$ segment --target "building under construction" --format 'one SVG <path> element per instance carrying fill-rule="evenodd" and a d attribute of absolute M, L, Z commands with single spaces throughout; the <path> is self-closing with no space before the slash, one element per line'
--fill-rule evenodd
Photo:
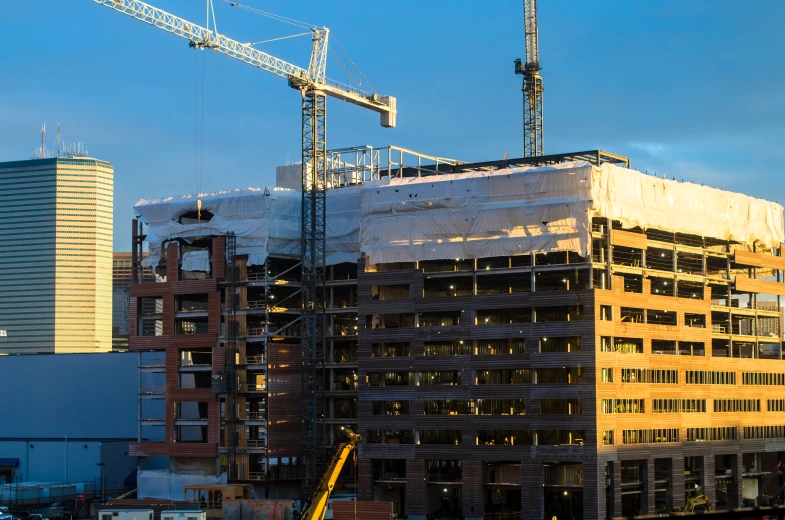
<path fill-rule="evenodd" d="M 360 500 L 393 501 L 398 515 L 410 518 L 598 518 L 673 511 L 704 495 L 716 510 L 755 503 L 782 484 L 767 477 L 785 450 L 785 410 L 780 297 L 785 296 L 782 206 L 719 189 L 647 175 L 630 169 L 628 159 L 601 151 L 472 164 L 413 154 L 394 148 L 380 150 L 360 148 L 331 155 L 326 202 L 326 445 L 334 445 L 345 425 L 364 436 L 357 461 L 336 493 L 357 493 Z M 170 456 L 173 479 L 196 473 L 253 484 L 258 495 L 291 497 L 298 489 L 301 449 L 301 195 L 296 190 L 240 190 L 203 196 L 200 215 L 193 196 L 139 202 L 134 223 L 134 283 L 131 288 L 131 349 L 142 352 L 141 415 L 143 438 L 130 449 L 134 456 Z M 155 282 L 140 283 L 142 264 L 155 270 Z M 166 399 L 163 415 L 146 415 L 155 400 Z M 280 169 L 278 186 L 287 185 L 287 168 Z"/>

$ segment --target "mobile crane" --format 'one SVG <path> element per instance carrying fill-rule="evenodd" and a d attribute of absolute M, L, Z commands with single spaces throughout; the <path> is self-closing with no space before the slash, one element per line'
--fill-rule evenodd
<path fill-rule="evenodd" d="M 327 502 L 342 469 L 350 454 L 361 440 L 361 436 L 347 428 L 342 430 L 348 435 L 348 441 L 340 444 L 329 466 L 311 495 L 303 504 L 302 510 L 299 514 L 295 514 L 295 520 L 324 520 L 327 507 Z"/>

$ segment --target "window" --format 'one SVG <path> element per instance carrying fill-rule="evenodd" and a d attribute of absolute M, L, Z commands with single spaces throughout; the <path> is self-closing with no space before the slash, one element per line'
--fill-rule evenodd
<path fill-rule="evenodd" d="M 613 383 L 613 379 L 614 369 L 612 368 L 602 368 L 601 371 L 601 382 L 606 383 Z"/>
<path fill-rule="evenodd" d="M 767 402 L 767 410 L 771 412 L 781 412 L 785 411 L 785 399 L 769 399 Z"/>
<path fill-rule="evenodd" d="M 461 311 L 441 311 L 439 312 L 423 312 L 419 313 L 419 327 L 441 327 L 456 326 L 460 324 L 461 316 Z"/>
<path fill-rule="evenodd" d="M 556 353 L 581 352 L 581 344 L 579 336 L 571 336 L 569 337 L 545 337 L 541 338 L 539 344 L 541 353 Z"/>
<path fill-rule="evenodd" d="M 646 322 L 649 324 L 677 326 L 677 317 L 676 312 L 664 310 L 646 310 Z"/>
<path fill-rule="evenodd" d="M 393 400 L 387 400 L 383 401 L 372 401 L 372 411 L 373 415 L 410 415 L 410 401 L 406 400 L 405 401 Z"/>
<path fill-rule="evenodd" d="M 676 341 L 666 340 L 654 340 L 653 338 L 651 347 L 652 349 L 652 354 L 669 355 L 678 355 L 678 347 Z"/>
<path fill-rule="evenodd" d="M 372 343 L 371 357 L 404 357 L 410 355 L 410 344 L 407 342 L 388 342 L 383 343 Z"/>
<path fill-rule="evenodd" d="M 585 430 L 540 430 L 536 432 L 538 445 L 549 445 L 553 446 L 566 445 L 583 445 L 585 434 Z"/>
<path fill-rule="evenodd" d="M 429 371 L 419 372 L 418 384 L 421 386 L 438 385 L 456 386 L 461 384 L 461 371 L 457 370 L 458 371 Z"/>
<path fill-rule="evenodd" d="M 478 445 L 532 445 L 533 441 L 533 432 L 529 430 L 478 430 L 477 435 L 477 441 Z"/>
<path fill-rule="evenodd" d="M 694 356 L 705 356 L 705 344 L 702 342 L 689 342 L 679 341 L 678 344 L 679 351 L 679 355 Z"/>
<path fill-rule="evenodd" d="M 639 444 L 662 443 L 679 442 L 679 429 L 674 428 L 672 429 L 653 429 L 631 430 L 623 430 L 623 444 Z"/>
<path fill-rule="evenodd" d="M 736 385 L 736 372 L 687 370 L 685 373 L 685 384 L 704 384 L 727 385 Z"/>
<path fill-rule="evenodd" d="M 477 385 L 488 384 L 532 384 L 531 369 L 493 369 L 491 370 L 477 370 Z"/>
<path fill-rule="evenodd" d="M 485 340 L 477 340 L 477 355 L 488 355 L 523 354 L 525 351 L 525 340 L 521 338 L 519 339 L 509 339 Z"/>
<path fill-rule="evenodd" d="M 626 323 L 644 323 L 645 321 L 644 315 L 645 313 L 644 309 L 639 308 L 621 307 L 620 312 L 621 322 Z"/>
<path fill-rule="evenodd" d="M 582 414 L 582 406 L 581 399 L 542 399 L 540 402 L 541 406 L 540 413 L 543 415 L 567 415 Z"/>
<path fill-rule="evenodd" d="M 612 311 L 613 307 L 609 305 L 600 305 L 600 320 L 605 321 L 613 321 L 613 315 Z"/>
<path fill-rule="evenodd" d="M 425 298 L 440 298 L 447 297 L 470 296 L 473 294 L 473 279 L 470 274 L 469 276 L 450 277 L 448 278 L 441 277 L 433 278 L 427 276 L 423 282 L 423 294 Z"/>
<path fill-rule="evenodd" d="M 644 399 L 602 399 L 602 414 L 642 414 L 645 412 Z"/>
<path fill-rule="evenodd" d="M 409 385 L 412 377 L 412 372 L 368 372 L 366 375 L 366 380 L 369 386 L 404 386 Z"/>
<path fill-rule="evenodd" d="M 749 426 L 743 428 L 744 435 L 744 439 L 762 439 L 785 438 L 785 426 Z"/>
<path fill-rule="evenodd" d="M 652 413 L 706 413 L 706 399 L 652 399 Z"/>
<path fill-rule="evenodd" d="M 472 348 L 471 341 L 458 340 L 460 341 L 429 342 L 425 342 L 423 354 L 425 356 L 443 356 L 466 355 L 470 355 Z"/>
<path fill-rule="evenodd" d="M 747 385 L 772 386 L 778 386 L 785 385 L 785 374 L 781 373 L 746 372 L 742 372 L 742 384 Z"/>
<path fill-rule="evenodd" d="M 479 399 L 477 402 L 477 410 L 479 415 L 526 415 L 526 409 L 527 399 Z"/>
<path fill-rule="evenodd" d="M 532 320 L 533 310 L 530 308 L 514 308 L 510 309 L 501 309 L 477 310 L 476 321 L 476 325 L 495 325 L 517 323 L 530 323 Z"/>
<path fill-rule="evenodd" d="M 621 368 L 622 383 L 641 383 L 664 384 L 678 384 L 678 370 L 664 369 L 643 369 Z"/>
<path fill-rule="evenodd" d="M 424 413 L 427 415 L 466 415 L 473 414 L 473 404 L 471 401 L 463 400 L 424 400 Z"/>
<path fill-rule="evenodd" d="M 442 444 L 461 445 L 461 430 L 449 430 L 441 429 L 439 430 L 421 430 L 419 433 L 419 444 Z"/>
<path fill-rule="evenodd" d="M 714 413 L 739 412 L 761 412 L 760 399 L 714 399 Z"/>
<path fill-rule="evenodd" d="M 714 427 L 710 428 L 687 428 L 687 442 L 721 441 L 736 440 L 738 437 L 738 431 L 736 427 Z"/>
<path fill-rule="evenodd" d="M 543 368 L 537 369 L 537 384 L 557 384 L 561 385 L 566 384 L 575 384 L 584 382 L 584 369 L 581 367 L 566 367 L 562 368 Z"/>
<path fill-rule="evenodd" d="M 534 321 L 538 323 L 555 322 L 574 321 L 583 320 L 583 306 L 578 305 L 576 306 L 537 307 Z"/>
<path fill-rule="evenodd" d="M 371 444 L 414 444 L 414 434 L 413 430 L 390 430 L 373 429 L 367 430 L 367 434 L 365 438 L 365 442 Z"/>
<path fill-rule="evenodd" d="M 603 430 L 602 433 L 602 444 L 605 445 L 613 445 L 614 443 L 614 431 L 612 430 Z"/>
<path fill-rule="evenodd" d="M 704 328 L 706 327 L 706 314 L 701 314 L 685 313 L 685 326 L 689 327 Z"/>
<path fill-rule="evenodd" d="M 618 337 L 614 338 L 608 337 L 601 337 L 601 352 L 630 353 L 643 353 L 643 340 L 639 338 L 624 338 Z"/>
<path fill-rule="evenodd" d="M 409 328 L 414 327 L 414 315 L 410 314 L 375 314 L 366 316 L 366 329 Z"/>
<path fill-rule="evenodd" d="M 622 274 L 624 291 L 624 292 L 643 293 L 643 279 L 641 275 Z"/>

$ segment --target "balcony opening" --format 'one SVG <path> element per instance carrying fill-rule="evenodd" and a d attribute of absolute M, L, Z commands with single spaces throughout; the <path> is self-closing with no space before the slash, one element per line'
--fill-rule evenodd
<path fill-rule="evenodd" d="M 187 350 L 179 350 L 179 367 L 203 367 L 212 365 L 212 349 L 191 349 Z"/>
<path fill-rule="evenodd" d="M 429 260 L 421 261 L 417 264 L 421 270 L 426 273 L 433 272 L 445 272 L 470 271 L 474 270 L 474 259 L 457 259 L 441 260 Z"/>
<path fill-rule="evenodd" d="M 372 300 L 378 300 L 383 301 L 411 299 L 410 290 L 410 284 L 397 284 L 395 285 L 374 285 L 371 289 Z"/>
<path fill-rule="evenodd" d="M 470 276 L 461 276 L 441 277 L 435 278 L 426 276 L 423 282 L 424 286 L 423 295 L 426 298 L 437 298 L 450 297 L 471 296 L 473 293 L 473 278 Z M 409 297 L 407 292 L 406 298 Z"/>
<path fill-rule="evenodd" d="M 207 425 L 177 425 L 175 428 L 175 442 L 184 443 L 207 443 Z"/>
<path fill-rule="evenodd" d="M 419 327 L 439 327 L 456 326 L 460 324 L 462 311 L 435 311 L 433 312 L 423 312 L 419 313 Z"/>
<path fill-rule="evenodd" d="M 179 385 L 178 388 L 183 389 L 210 389 L 211 385 L 212 377 L 211 373 L 207 371 L 201 372 L 186 372 L 178 374 Z"/>
<path fill-rule="evenodd" d="M 208 296 L 207 292 L 202 294 L 193 294 L 178 296 L 175 299 L 175 312 L 203 312 L 208 310 Z"/>

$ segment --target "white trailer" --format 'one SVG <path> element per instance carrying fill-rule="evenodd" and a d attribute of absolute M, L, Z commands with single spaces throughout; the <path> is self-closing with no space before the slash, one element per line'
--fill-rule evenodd
<path fill-rule="evenodd" d="M 206 511 L 198 510 L 177 510 L 173 511 L 162 511 L 161 514 L 160 520 L 207 520 L 207 515 Z"/>
<path fill-rule="evenodd" d="M 98 520 L 154 520 L 154 515 L 153 510 L 149 509 L 101 509 L 98 514 Z"/>

